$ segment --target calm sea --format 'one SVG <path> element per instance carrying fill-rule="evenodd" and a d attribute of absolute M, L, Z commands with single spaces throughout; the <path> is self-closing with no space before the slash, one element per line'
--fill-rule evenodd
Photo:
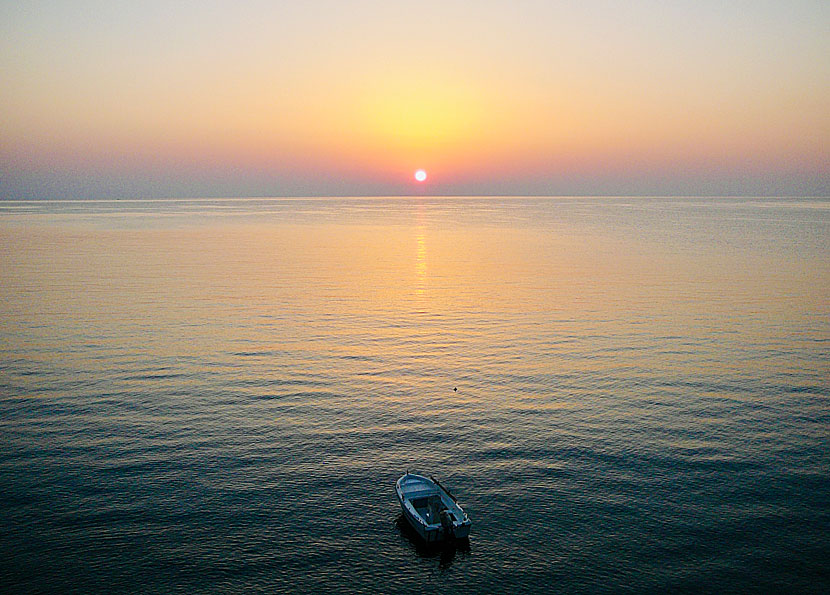
<path fill-rule="evenodd" d="M 419 198 L 0 202 L 0 590 L 6 593 L 499 592 L 621 593 L 626 592 L 828 592 L 830 588 L 830 201 L 826 199 L 562 198 Z M 454 492 L 474 520 L 470 543 L 426 550 L 401 521 L 393 483 L 406 469 L 435 475 Z"/>

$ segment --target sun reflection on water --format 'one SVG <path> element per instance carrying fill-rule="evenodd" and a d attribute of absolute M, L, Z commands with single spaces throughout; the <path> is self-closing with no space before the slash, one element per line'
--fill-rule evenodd
<path fill-rule="evenodd" d="M 425 234 L 425 229 L 419 226 L 416 230 L 415 274 L 415 294 L 419 296 L 425 295 L 427 283 L 427 250 Z"/>

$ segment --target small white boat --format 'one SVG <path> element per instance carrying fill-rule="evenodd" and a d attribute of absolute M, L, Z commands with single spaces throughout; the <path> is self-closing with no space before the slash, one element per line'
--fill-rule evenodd
<path fill-rule="evenodd" d="M 421 537 L 428 543 L 454 538 L 460 539 L 468 537 L 471 527 L 471 521 L 468 516 L 458 504 L 454 496 L 436 480 L 408 472 L 396 481 L 396 492 L 401 505 L 403 515 Z"/>

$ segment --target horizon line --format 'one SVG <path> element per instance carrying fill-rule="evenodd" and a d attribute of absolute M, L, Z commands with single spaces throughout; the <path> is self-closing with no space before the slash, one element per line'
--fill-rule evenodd
<path fill-rule="evenodd" d="M 45 198 L 29 199 L 0 197 L 0 202 L 9 203 L 44 203 L 125 202 L 154 202 L 218 200 L 223 201 L 280 200 L 388 198 L 492 198 L 496 199 L 547 198 L 565 199 L 600 198 L 650 199 L 655 198 L 696 199 L 713 198 L 758 199 L 830 199 L 830 195 L 773 194 L 768 195 L 748 194 L 561 194 L 399 194 L 321 194 L 317 195 L 262 195 L 240 196 L 192 196 L 88 198 Z"/>

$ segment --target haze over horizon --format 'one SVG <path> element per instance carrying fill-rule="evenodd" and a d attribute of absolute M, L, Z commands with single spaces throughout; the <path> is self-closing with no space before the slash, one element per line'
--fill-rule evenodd
<path fill-rule="evenodd" d="M 830 4 L 822 1 L 653 2 L 638 0 L 621 6 L 613 2 L 554 3 L 531 0 L 515 2 L 341 2 L 318 0 L 305 3 L 248 2 L 243 9 L 228 2 L 130 2 L 112 1 L 5 3 L 0 10 L 0 199 L 168 198 L 185 197 L 400 195 L 689 195 L 830 196 Z M 422 185 L 412 178 L 418 168 L 430 174 Z"/>

